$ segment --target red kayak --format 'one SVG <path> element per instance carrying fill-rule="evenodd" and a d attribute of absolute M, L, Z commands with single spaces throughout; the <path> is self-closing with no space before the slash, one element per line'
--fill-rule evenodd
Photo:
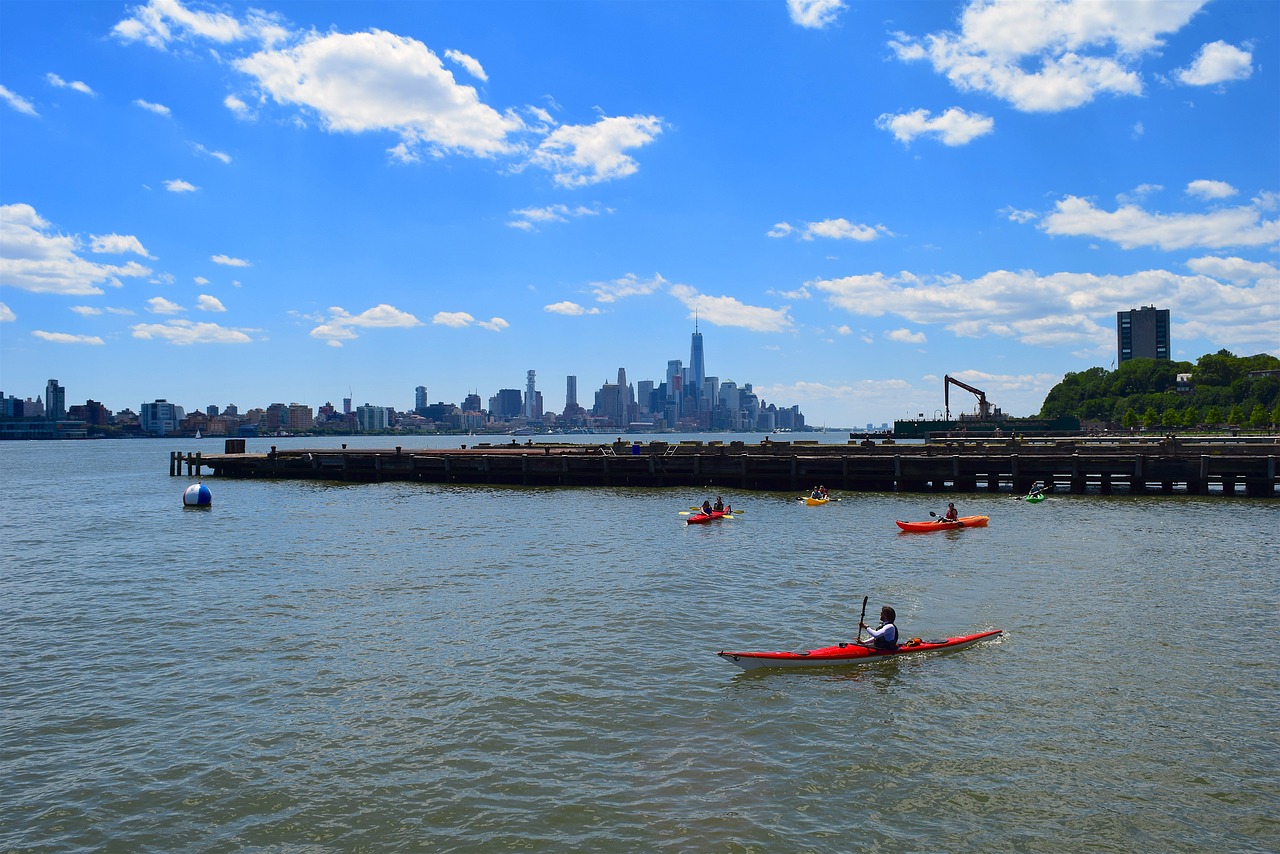
<path fill-rule="evenodd" d="M 969 635 L 904 644 L 895 651 L 884 651 L 854 643 L 845 643 L 803 652 L 718 652 L 718 656 L 746 670 L 762 668 L 789 668 L 859 664 L 886 659 L 932 652 L 963 649 L 985 639 L 1001 635 L 1001 630 L 992 630 Z"/>
<path fill-rule="evenodd" d="M 928 532 L 969 527 L 987 527 L 989 516 L 966 516 L 954 521 L 949 521 L 940 518 L 921 522 L 912 522 L 896 521 L 897 525 L 904 531 L 913 532 Z"/>
<path fill-rule="evenodd" d="M 689 515 L 686 519 L 687 524 L 699 524 L 708 522 L 727 517 L 732 518 L 730 510 L 712 511 L 709 514 L 701 512 Z"/>

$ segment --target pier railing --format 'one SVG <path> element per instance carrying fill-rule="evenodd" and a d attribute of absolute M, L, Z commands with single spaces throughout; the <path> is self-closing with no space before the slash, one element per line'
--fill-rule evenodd
<path fill-rule="evenodd" d="M 1235 494 L 1240 487 L 1250 497 L 1276 497 L 1280 443 L 1274 436 L 1241 441 L 1209 437 L 1164 437 L 1135 439 L 972 440 L 910 445 L 868 440 L 839 445 L 810 442 L 623 442 L 595 445 L 526 442 L 445 449 L 272 448 L 268 453 L 170 453 L 170 475 L 236 478 L 328 480 L 350 482 L 407 481 L 541 486 L 654 487 L 686 486 L 767 491 L 804 491 L 818 484 L 844 491 L 915 492 L 1029 491 L 1035 484 L 1070 492 L 1170 492 Z"/>

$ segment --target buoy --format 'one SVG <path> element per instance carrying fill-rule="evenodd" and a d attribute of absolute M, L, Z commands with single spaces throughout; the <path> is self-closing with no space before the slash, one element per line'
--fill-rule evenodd
<path fill-rule="evenodd" d="M 209 489 L 201 483 L 190 485 L 183 494 L 183 505 L 189 507 L 207 507 L 211 506 L 212 497 Z"/>

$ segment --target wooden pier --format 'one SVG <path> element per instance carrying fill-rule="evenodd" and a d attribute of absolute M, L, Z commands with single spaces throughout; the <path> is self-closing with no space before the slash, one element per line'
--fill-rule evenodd
<path fill-rule="evenodd" d="M 170 452 L 170 475 L 203 477 L 326 480 L 348 482 L 415 481 L 430 483 L 493 484 L 536 486 L 639 487 L 684 486 L 762 491 L 802 491 L 821 483 L 834 490 L 889 492 L 1025 492 L 1038 482 L 1049 488 L 1070 492 L 1219 494 L 1276 497 L 1280 441 L 1275 437 L 1239 439 L 1165 437 L 1158 439 L 1103 439 L 983 440 L 907 445 L 867 440 L 840 445 L 801 441 L 640 443 L 620 442 L 596 445 L 527 442 L 446 449 L 276 449 L 263 453 L 242 453 L 243 443 L 227 445 L 237 453 L 211 455 Z"/>

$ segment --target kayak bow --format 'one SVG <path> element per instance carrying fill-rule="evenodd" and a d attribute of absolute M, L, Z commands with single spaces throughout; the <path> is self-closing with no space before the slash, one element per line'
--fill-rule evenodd
<path fill-rule="evenodd" d="M 883 651 L 853 643 L 847 643 L 801 652 L 735 652 L 721 651 L 716 655 L 745 670 L 764 668 L 793 668 L 860 664 L 886 659 L 932 652 L 963 649 L 985 639 L 1000 635 L 1002 630 L 991 630 L 983 632 L 939 640 L 924 641 L 915 645 L 905 645 L 892 652 Z"/>

